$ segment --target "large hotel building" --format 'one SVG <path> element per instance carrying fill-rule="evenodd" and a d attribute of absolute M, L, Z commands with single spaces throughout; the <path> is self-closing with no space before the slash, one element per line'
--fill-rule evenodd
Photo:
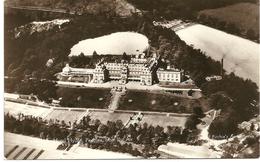
<path fill-rule="evenodd" d="M 118 80 L 120 84 L 125 84 L 129 81 L 135 81 L 140 82 L 141 85 L 152 85 L 157 82 L 173 82 L 178 83 L 182 82 L 183 72 L 177 69 L 171 68 L 168 67 L 166 70 L 158 68 L 160 59 L 155 56 L 150 58 L 146 58 L 144 53 L 131 58 L 130 61 L 121 60 L 121 63 L 110 62 L 106 62 L 102 60 L 98 63 L 94 69 L 82 68 L 71 68 L 68 64 L 63 68 L 62 72 L 58 74 L 58 79 L 62 81 L 77 82 L 81 82 L 86 83 L 90 82 L 95 83 L 104 83 L 111 80 Z"/>

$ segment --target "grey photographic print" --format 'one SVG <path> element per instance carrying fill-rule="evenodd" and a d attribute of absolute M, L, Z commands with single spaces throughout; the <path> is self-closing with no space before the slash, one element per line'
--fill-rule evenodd
<path fill-rule="evenodd" d="M 259 57 L 260 53 L 259 36 L 259 0 L 64 0 L 3 0 L 4 12 L 4 117 L 4 158 L 10 160 L 83 159 L 188 159 L 259 158 L 260 117 L 259 112 Z"/>

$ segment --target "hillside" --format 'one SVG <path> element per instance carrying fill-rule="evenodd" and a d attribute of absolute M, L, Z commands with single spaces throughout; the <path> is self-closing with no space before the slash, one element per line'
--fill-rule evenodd
<path fill-rule="evenodd" d="M 254 39 L 258 38 L 259 32 L 259 4 L 251 3 L 239 3 L 237 4 L 231 5 L 224 7 L 213 9 L 209 9 L 203 10 L 198 13 L 198 17 L 203 17 L 203 19 L 208 19 L 202 21 L 210 21 L 212 20 L 216 22 L 215 26 L 226 26 L 223 28 L 231 28 L 234 26 L 238 27 L 238 30 L 243 34 Z"/>
<path fill-rule="evenodd" d="M 133 14 L 135 12 L 139 12 L 140 14 L 140 11 L 135 8 L 135 7 L 124 0 L 43 0 L 45 1 L 39 0 L 9 0 L 5 2 L 6 7 L 7 6 L 30 6 L 43 7 L 55 9 L 64 9 L 67 11 L 73 11 L 79 14 L 92 14 L 97 15 L 103 13 L 111 15 L 125 16 L 129 16 Z"/>
<path fill-rule="evenodd" d="M 42 21 L 44 22 L 35 21 L 25 25 L 20 26 L 14 29 L 14 36 L 16 39 L 22 36 L 26 36 L 31 35 L 34 33 L 39 32 L 39 33 L 45 31 L 51 30 L 55 28 L 61 29 L 61 26 L 64 24 L 70 23 L 68 22 L 71 20 L 67 19 L 54 19 L 56 20 L 48 21 Z"/>
<path fill-rule="evenodd" d="M 139 9 L 147 11 L 155 18 L 159 18 L 160 19 L 161 17 L 168 20 L 171 20 L 175 18 L 180 19 L 188 19 L 195 20 L 197 12 L 202 10 L 218 8 L 242 2 L 256 3 L 259 0 L 214 0 L 216 1 L 210 0 L 126 0 L 135 6 Z"/>
<path fill-rule="evenodd" d="M 190 75 L 192 80 L 194 80 L 198 87 L 202 87 L 203 92 L 209 97 L 213 94 L 219 91 L 224 91 L 234 100 L 234 104 L 229 109 L 234 110 L 234 113 L 225 115 L 228 117 L 236 117 L 235 121 L 230 121 L 234 125 L 241 121 L 248 119 L 254 115 L 250 106 L 252 100 L 258 101 L 258 93 L 256 84 L 248 80 L 244 80 L 233 75 L 235 74 L 225 75 L 222 80 L 214 82 L 206 82 L 205 76 L 216 75 L 220 73 L 220 63 L 203 54 L 201 50 L 197 50 L 187 45 L 173 32 L 169 29 L 165 29 L 158 26 L 154 26 L 151 19 L 147 16 L 135 16 L 129 17 L 109 16 L 105 13 L 97 15 L 87 14 L 83 16 L 74 15 L 70 17 L 70 21 L 67 25 L 62 25 L 60 31 L 55 28 L 42 32 L 38 32 L 14 39 L 13 27 L 15 27 L 26 24 L 27 20 L 21 23 L 13 20 L 21 20 L 20 17 L 34 16 L 29 23 L 33 21 L 45 21 L 47 20 L 38 19 L 45 15 L 49 20 L 53 20 L 52 16 L 47 16 L 40 11 L 28 14 L 28 11 L 16 11 L 16 14 L 5 14 L 5 20 L 12 20 L 5 24 L 4 37 L 5 44 L 4 48 L 5 74 L 9 80 L 5 82 L 5 91 L 10 93 L 17 92 L 21 94 L 35 94 L 47 102 L 52 98 L 58 99 L 55 91 L 55 85 L 43 80 L 54 80 L 55 74 L 61 71 L 67 61 L 69 61 L 68 56 L 72 47 L 77 43 L 82 40 L 100 37 L 106 35 L 117 32 L 123 32 L 130 31 L 137 32 L 146 36 L 151 41 L 150 44 L 158 53 L 162 58 L 178 68 L 185 70 Z M 100 57 L 91 57 L 86 61 L 88 66 L 93 65 Z M 49 60 L 53 60 L 51 66 L 46 66 Z M 218 122 L 222 126 L 227 120 Z M 30 80 L 30 78 L 36 78 L 36 80 Z M 96 5 L 102 7 L 98 2 Z M 246 114 L 242 116 L 239 114 Z M 14 79 L 10 82 L 13 77 Z"/>

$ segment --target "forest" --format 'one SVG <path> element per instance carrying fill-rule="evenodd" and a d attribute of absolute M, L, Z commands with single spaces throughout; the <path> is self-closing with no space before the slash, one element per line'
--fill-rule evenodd
<path fill-rule="evenodd" d="M 12 81 L 5 81 L 5 92 L 17 92 L 27 94 L 34 93 L 44 100 L 49 100 L 47 96 L 57 98 L 51 89 L 55 90 L 55 84 L 45 83 L 49 80 L 55 80 L 55 74 L 61 71 L 67 61 L 69 63 L 68 55 L 72 46 L 82 39 L 93 38 L 120 31 L 134 31 L 146 35 L 151 42 L 152 49 L 164 59 L 176 67 L 184 70 L 186 74 L 189 74 L 199 88 L 200 87 L 205 95 L 213 100 L 221 101 L 223 97 L 214 97 L 214 95 L 220 91 L 224 91 L 226 95 L 230 97 L 233 102 L 227 107 L 222 107 L 223 110 L 220 118 L 213 122 L 212 127 L 219 132 L 211 132 L 216 134 L 227 129 L 229 133 L 235 133 L 234 126 L 242 121 L 250 119 L 258 111 L 249 104 L 255 100 L 258 104 L 258 88 L 256 84 L 249 80 L 245 80 L 232 74 L 225 74 L 223 79 L 219 81 L 208 82 L 204 79 L 207 76 L 220 74 L 221 68 L 220 62 L 214 60 L 208 57 L 201 51 L 187 45 L 171 30 L 160 27 L 153 26 L 151 16 L 139 16 L 135 15 L 123 18 L 122 17 L 102 15 L 96 16 L 92 15 L 88 15 L 71 17 L 70 23 L 61 26 L 61 29 L 54 29 L 22 37 L 15 39 L 13 35 L 13 27 L 25 24 L 30 20 L 31 14 L 27 15 L 21 13 L 17 14 L 13 13 L 12 15 L 5 14 L 5 19 L 8 20 L 12 17 L 19 16 L 20 22 L 8 22 L 5 26 L 4 34 L 5 68 L 4 72 L 6 77 L 13 78 Z M 35 12 L 33 16 L 39 20 L 43 19 L 43 15 L 39 15 Z M 46 62 L 52 58 L 53 64 L 46 66 Z M 49 91 L 46 91 L 46 86 L 49 86 Z M 217 109 L 213 103 L 212 109 Z M 33 83 L 30 79 L 34 79 Z M 228 125 L 222 123 L 230 123 Z"/>
<path fill-rule="evenodd" d="M 259 42 L 259 33 L 252 28 L 252 29 L 245 28 L 241 28 L 242 22 L 246 20 L 241 19 L 235 20 L 237 23 L 226 21 L 222 20 L 231 13 L 224 12 L 220 17 L 222 16 L 222 18 L 218 19 L 214 17 L 209 16 L 205 14 L 201 14 L 200 11 L 204 10 L 213 9 L 229 6 L 234 4 L 245 3 L 249 3 L 256 4 L 257 9 L 259 0 L 214 0 L 216 1 L 208 0 L 127 0 L 131 3 L 138 8 L 144 10 L 148 14 L 155 20 L 171 20 L 175 19 L 188 20 L 195 22 L 201 23 L 223 31 L 243 37 L 254 41 Z M 249 12 L 245 4 L 244 8 L 236 8 L 242 12 Z M 248 19 L 254 19 L 254 17 L 249 16 Z M 257 12 L 255 10 L 251 12 Z M 260 13 L 258 11 L 257 16 Z"/>

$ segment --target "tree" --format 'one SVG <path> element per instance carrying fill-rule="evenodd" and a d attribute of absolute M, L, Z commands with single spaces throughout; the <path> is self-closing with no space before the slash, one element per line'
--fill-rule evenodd
<path fill-rule="evenodd" d="M 99 57 L 98 56 L 97 52 L 95 51 L 93 51 L 92 57 L 95 58 Z"/>
<path fill-rule="evenodd" d="M 190 130 L 197 129 L 197 123 L 198 125 L 201 121 L 198 117 L 197 115 L 192 114 L 191 116 L 190 114 L 190 118 L 189 116 L 185 124 L 185 128 Z"/>
<path fill-rule="evenodd" d="M 227 112 L 223 113 L 214 120 L 211 124 L 208 130 L 209 134 L 209 138 L 218 139 L 226 139 L 231 137 L 231 135 L 236 135 L 234 134 L 238 133 L 238 125 L 237 127 L 238 122 L 237 117 L 236 119 L 237 114 L 234 110 L 230 109 Z"/>
<path fill-rule="evenodd" d="M 129 58 L 125 52 L 124 52 L 122 56 L 122 60 L 127 61 L 129 61 Z"/>
<path fill-rule="evenodd" d="M 123 120 L 117 120 L 115 124 L 116 124 L 116 128 L 120 130 L 121 129 L 122 129 L 124 125 L 122 121 Z"/>
<path fill-rule="evenodd" d="M 210 107 L 214 109 L 219 110 L 219 109 L 222 110 L 231 105 L 232 104 L 231 100 L 226 94 L 222 92 L 217 92 L 219 93 L 215 93 L 210 96 L 209 103 Z"/>
<path fill-rule="evenodd" d="M 97 131 L 101 134 L 99 135 L 103 135 L 102 136 L 106 134 L 108 130 L 108 127 L 106 125 L 102 124 L 100 124 Z"/>
<path fill-rule="evenodd" d="M 201 118 L 205 116 L 205 113 L 204 115 L 203 111 L 201 107 L 194 107 L 193 110 L 193 114 L 197 116 L 199 117 L 197 118 Z"/>
<path fill-rule="evenodd" d="M 254 31 L 255 30 L 250 29 L 246 31 L 248 32 L 246 33 L 248 38 L 252 40 L 257 39 L 256 35 Z"/>

